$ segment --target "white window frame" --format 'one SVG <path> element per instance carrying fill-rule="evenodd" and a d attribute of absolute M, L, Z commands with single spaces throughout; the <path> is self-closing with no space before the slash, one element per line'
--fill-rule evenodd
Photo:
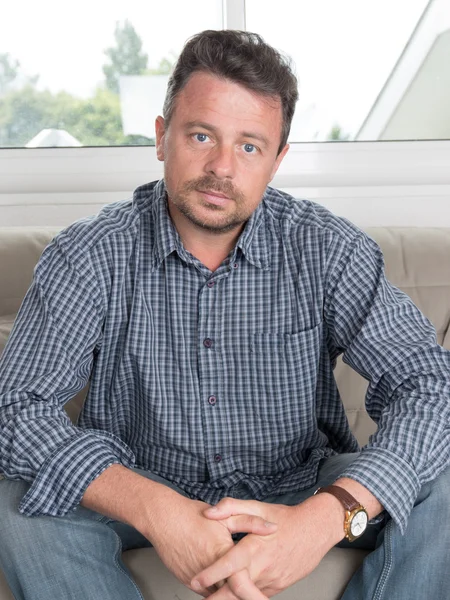
<path fill-rule="evenodd" d="M 350 218 L 359 224 L 393 224 L 450 225 L 450 140 L 441 141 L 351 142 L 296 143 L 292 145 L 273 182 L 274 186 L 287 190 L 297 197 L 307 197 L 329 205 L 331 209 Z M 92 209 L 108 202 L 128 197 L 134 188 L 146 182 L 158 179 L 163 175 L 163 166 L 157 159 L 154 147 L 103 147 L 19 149 L 0 149 L 0 216 L 13 207 L 22 207 L 26 224 L 34 224 L 38 206 L 92 205 Z M 245 29 L 245 0 L 223 0 L 223 23 L 226 28 Z"/>

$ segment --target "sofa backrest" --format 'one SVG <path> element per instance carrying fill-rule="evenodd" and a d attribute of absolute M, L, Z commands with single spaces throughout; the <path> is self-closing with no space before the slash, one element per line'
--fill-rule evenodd
<path fill-rule="evenodd" d="M 16 227 L 0 228 L 0 317 L 17 313 L 26 292 L 31 282 L 34 268 L 44 249 L 61 228 L 35 227 Z"/>
<path fill-rule="evenodd" d="M 379 244 L 384 254 L 387 276 L 390 281 L 410 296 L 415 303 L 436 328 L 438 343 L 450 350 L 450 228 L 422 228 L 378 227 L 365 230 Z M 375 425 L 366 412 L 363 404 L 368 383 L 363 378 L 339 359 L 334 374 L 340 393 L 345 405 L 347 417 L 351 427 L 361 445 L 365 443 L 371 433 L 375 431 Z"/>
<path fill-rule="evenodd" d="M 384 253 L 387 275 L 391 282 L 406 292 L 435 326 L 439 343 L 450 350 L 450 228 L 367 228 L 367 233 L 377 241 Z M 5 344 L 20 304 L 32 279 L 33 270 L 44 248 L 59 230 L 54 228 L 25 228 L 0 228 L 0 355 Z M 364 400 L 367 382 L 339 360 L 335 370 L 335 376 L 351 427 L 360 443 L 364 444 L 375 427 L 364 408 Z M 66 406 L 68 413 L 75 420 L 85 395 L 86 389 Z"/>

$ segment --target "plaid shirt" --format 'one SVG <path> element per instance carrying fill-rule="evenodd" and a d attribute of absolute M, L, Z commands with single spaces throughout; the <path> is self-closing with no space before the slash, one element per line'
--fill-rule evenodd
<path fill-rule="evenodd" d="M 32 483 L 18 510 L 27 515 L 62 515 L 76 507 L 89 483 L 113 462 L 148 470 L 172 481 L 191 496 L 214 504 L 224 496 L 264 498 L 314 485 L 320 460 L 335 453 L 359 451 L 358 444 L 351 433 L 332 373 L 338 355 L 370 381 L 366 400 L 367 410 L 379 427 L 353 464 L 341 474 L 365 484 L 403 529 L 421 484 L 436 477 L 450 462 L 450 353 L 437 345 L 433 328 L 406 296 L 385 279 L 382 254 L 375 242 L 354 226 L 319 206 L 270 188 L 245 227 L 232 254 L 212 273 L 184 248 L 168 214 L 163 180 L 137 188 L 133 200 L 108 205 L 95 217 L 79 221 L 57 236 L 44 251 L 0 362 L 0 470 L 7 477 Z M 71 423 L 62 407 L 91 378 L 90 390 L 77 426 Z"/>

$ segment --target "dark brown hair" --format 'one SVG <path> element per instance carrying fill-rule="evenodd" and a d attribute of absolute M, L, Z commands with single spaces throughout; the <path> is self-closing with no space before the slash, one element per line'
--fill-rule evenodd
<path fill-rule="evenodd" d="M 287 141 L 298 96 L 297 81 L 289 59 L 264 42 L 262 36 L 250 32 L 231 30 L 207 30 L 197 34 L 188 40 L 179 57 L 169 80 L 163 110 L 163 115 L 168 126 L 174 110 L 176 98 L 194 72 L 203 71 L 240 84 L 249 90 L 267 97 L 281 100 L 283 117 L 281 141 L 278 152 L 282 150 Z"/>

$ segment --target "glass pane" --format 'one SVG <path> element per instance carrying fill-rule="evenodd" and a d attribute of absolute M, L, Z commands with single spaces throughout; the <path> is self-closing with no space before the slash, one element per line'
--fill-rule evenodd
<path fill-rule="evenodd" d="M 154 143 L 154 118 L 161 112 L 168 72 L 188 37 L 204 29 L 220 29 L 222 25 L 222 0 L 164 0 L 79 0 L 75 4 L 56 0 L 24 0 L 20 2 L 0 1 L 0 147 L 137 145 Z"/>
<path fill-rule="evenodd" d="M 276 0 L 276 12 L 278 17 L 274 19 L 274 2 L 267 0 L 246 0 L 246 21 L 248 30 L 260 33 L 268 42 L 293 58 L 300 84 L 300 97 L 291 133 L 291 141 L 424 139 L 450 139 L 450 0 L 444 0 Z"/>

